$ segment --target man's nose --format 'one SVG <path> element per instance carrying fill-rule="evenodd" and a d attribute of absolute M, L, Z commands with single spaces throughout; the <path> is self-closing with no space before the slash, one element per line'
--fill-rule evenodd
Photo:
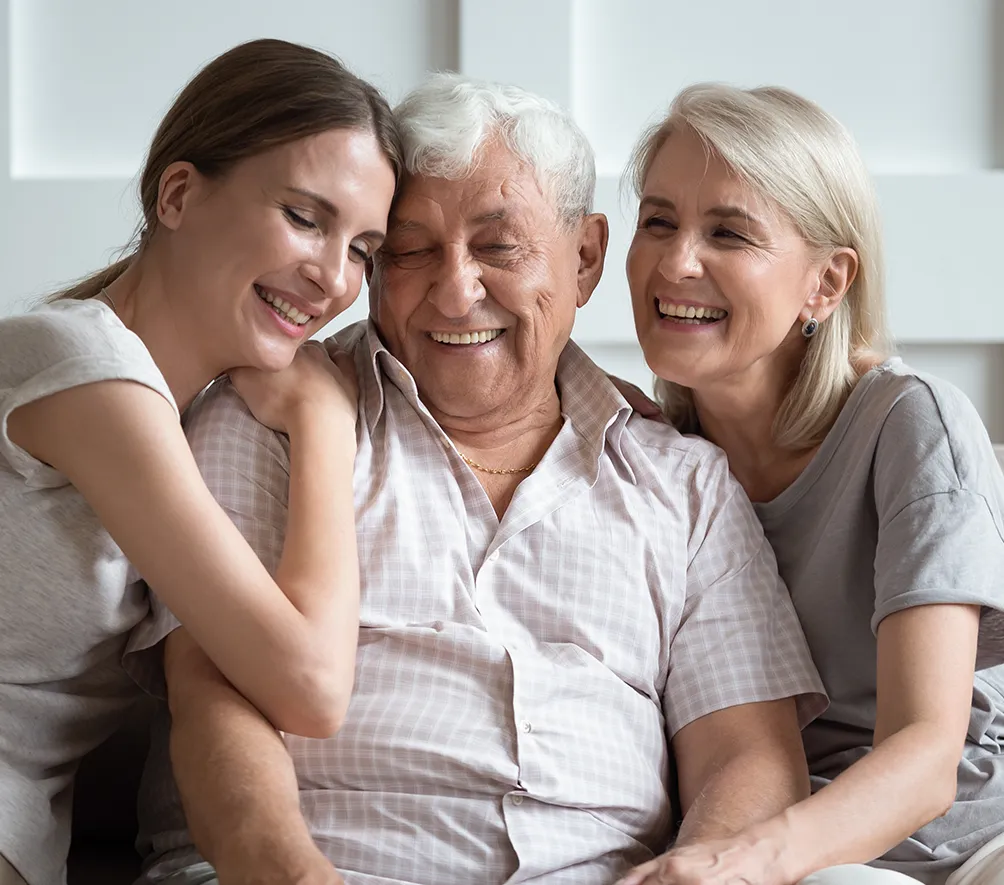
<path fill-rule="evenodd" d="M 427 298 L 445 318 L 460 319 L 467 315 L 475 304 L 485 298 L 486 294 L 481 278 L 481 268 L 463 249 L 446 249 L 438 271 Z"/>

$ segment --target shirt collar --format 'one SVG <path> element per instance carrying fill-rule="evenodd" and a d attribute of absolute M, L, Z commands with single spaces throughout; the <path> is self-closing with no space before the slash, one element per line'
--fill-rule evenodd
<path fill-rule="evenodd" d="M 569 341 L 560 356 L 557 371 L 557 380 L 562 412 L 584 443 L 583 455 L 588 458 L 590 472 L 595 471 L 608 443 L 612 452 L 631 481 L 636 482 L 634 473 L 622 450 L 623 433 L 632 411 L 631 407 L 604 371 L 591 360 L 574 341 Z"/>
<path fill-rule="evenodd" d="M 634 475 L 621 449 L 623 431 L 631 412 L 631 407 L 606 374 L 573 341 L 569 341 L 559 357 L 556 377 L 563 415 L 584 443 L 583 454 L 591 465 L 597 465 L 608 441 L 622 466 L 634 482 Z M 385 384 L 391 383 L 398 389 L 413 408 L 428 416 L 428 411 L 420 399 L 414 378 L 402 363 L 386 348 L 372 319 L 347 327 L 336 334 L 333 340 L 341 350 L 354 350 L 365 421 L 372 433 L 379 422 L 386 407 Z"/>

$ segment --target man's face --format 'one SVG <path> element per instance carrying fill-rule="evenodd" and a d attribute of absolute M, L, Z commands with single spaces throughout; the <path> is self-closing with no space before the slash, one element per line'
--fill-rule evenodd
<path fill-rule="evenodd" d="M 571 333 L 576 307 L 585 303 L 596 281 L 580 269 L 584 232 L 595 216 L 570 226 L 562 222 L 530 170 L 501 145 L 489 144 L 483 149 L 477 171 L 461 181 L 415 176 L 406 179 L 391 215 L 387 238 L 376 259 L 371 284 L 371 313 L 390 352 L 411 371 L 424 402 L 436 412 L 458 418 L 475 418 L 510 409 L 553 382 L 559 356 Z"/>

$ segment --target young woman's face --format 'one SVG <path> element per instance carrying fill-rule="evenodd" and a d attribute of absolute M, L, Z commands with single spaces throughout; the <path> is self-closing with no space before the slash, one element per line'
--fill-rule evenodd
<path fill-rule="evenodd" d="M 177 286 L 180 310 L 190 311 L 197 324 L 193 331 L 217 349 L 226 367 L 249 366 L 270 370 L 285 368 L 302 342 L 353 303 L 360 291 L 365 262 L 382 242 L 395 185 L 393 169 L 372 133 L 344 128 L 325 132 L 274 148 L 243 161 L 220 180 L 197 179 L 171 233 L 171 259 L 178 281 L 191 280 L 191 286 Z M 171 189 L 162 187 L 162 201 L 170 198 Z"/>
<path fill-rule="evenodd" d="M 785 343 L 798 347 L 801 325 L 820 285 L 819 270 L 807 245 L 790 221 L 760 199 L 717 156 L 710 155 L 696 133 L 684 130 L 671 134 L 657 154 L 644 183 L 636 230 L 626 263 L 638 338 L 650 366 L 659 377 L 696 389 L 739 375 L 759 362 L 773 357 Z"/>

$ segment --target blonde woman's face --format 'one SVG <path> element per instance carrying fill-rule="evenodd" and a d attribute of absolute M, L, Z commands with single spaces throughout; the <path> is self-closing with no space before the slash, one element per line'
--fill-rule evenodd
<path fill-rule="evenodd" d="M 812 300 L 820 284 L 819 269 L 795 227 L 735 176 L 717 156 L 710 155 L 696 134 L 686 130 L 672 133 L 656 155 L 643 187 L 636 230 L 626 263 L 637 333 L 648 364 L 658 376 L 698 391 L 765 366 L 784 353 L 805 346 L 799 327 L 812 311 Z"/>

